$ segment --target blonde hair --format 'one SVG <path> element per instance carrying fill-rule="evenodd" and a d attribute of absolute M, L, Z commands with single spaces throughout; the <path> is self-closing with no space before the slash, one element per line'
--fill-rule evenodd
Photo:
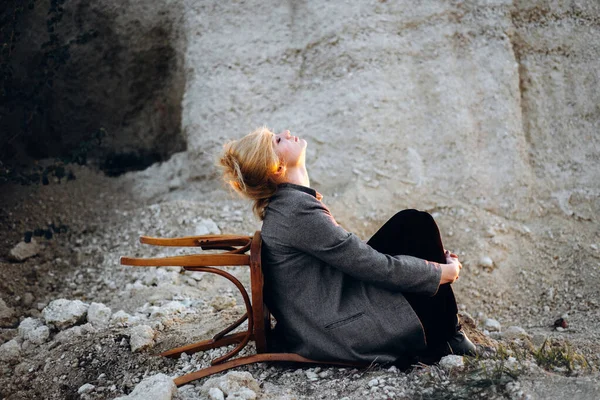
<path fill-rule="evenodd" d="M 257 129 L 240 139 L 231 141 L 225 144 L 223 152 L 220 157 L 219 164 L 223 171 L 223 178 L 235 191 L 254 201 L 253 210 L 260 220 L 264 220 L 265 210 L 270 198 L 277 191 L 277 185 L 273 178 L 274 173 L 283 166 L 273 147 L 272 140 L 274 134 L 265 127 Z"/>

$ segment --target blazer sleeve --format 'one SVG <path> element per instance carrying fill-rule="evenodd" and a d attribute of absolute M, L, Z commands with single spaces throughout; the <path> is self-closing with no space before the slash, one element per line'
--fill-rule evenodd
<path fill-rule="evenodd" d="M 311 196 L 302 196 L 303 198 L 295 209 L 292 225 L 293 243 L 294 247 L 315 257 L 353 277 L 366 282 L 392 290 L 404 292 L 417 292 L 427 294 L 432 296 L 437 292 L 441 277 L 441 269 L 438 264 L 426 261 L 422 259 L 406 255 L 391 256 L 378 252 L 354 234 L 347 231 L 338 225 L 327 208 L 319 201 Z"/>

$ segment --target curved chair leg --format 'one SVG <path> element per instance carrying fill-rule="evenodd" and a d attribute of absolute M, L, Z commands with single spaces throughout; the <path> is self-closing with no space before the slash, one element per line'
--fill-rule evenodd
<path fill-rule="evenodd" d="M 328 361 L 319 361 L 306 358 L 294 353 L 263 353 L 250 356 L 242 357 L 209 367 L 203 369 L 174 379 L 174 383 L 179 387 L 195 380 L 209 376 L 238 366 L 250 364 L 258 362 L 281 361 L 285 361 L 316 364 L 322 364 L 343 366 L 350 367 L 365 367 L 367 364 L 359 363 Z"/>

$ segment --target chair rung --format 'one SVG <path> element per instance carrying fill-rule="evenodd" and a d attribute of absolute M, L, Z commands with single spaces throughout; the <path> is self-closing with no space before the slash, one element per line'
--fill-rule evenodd
<path fill-rule="evenodd" d="M 146 258 L 120 257 L 120 265 L 141 266 L 173 266 L 194 267 L 217 266 L 250 265 L 250 256 L 243 254 L 211 254 L 209 255 L 187 255 L 156 258 Z"/>
<path fill-rule="evenodd" d="M 209 367 L 203 369 L 174 379 L 174 382 L 178 387 L 198 379 L 239 366 L 260 362 L 280 361 L 297 362 L 315 364 L 333 365 L 349 367 L 366 367 L 365 363 L 333 361 L 319 361 L 306 358 L 294 353 L 263 353 L 249 356 L 242 357 Z"/>

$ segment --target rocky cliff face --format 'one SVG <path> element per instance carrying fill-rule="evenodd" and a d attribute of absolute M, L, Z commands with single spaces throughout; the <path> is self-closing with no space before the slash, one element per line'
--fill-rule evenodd
<path fill-rule="evenodd" d="M 351 203 L 359 192 L 375 211 L 417 204 L 428 195 L 445 196 L 507 216 L 521 213 L 525 218 L 549 206 L 535 203 L 542 199 L 560 203 L 565 212 L 579 212 L 586 219 L 593 215 L 586 207 L 598 210 L 599 173 L 599 81 L 600 5 L 592 0 L 579 2 L 518 1 L 388 2 L 275 2 L 207 3 L 184 2 L 187 40 L 186 63 L 188 73 L 182 121 L 196 169 L 191 174 L 206 177 L 214 153 L 226 138 L 237 138 L 263 123 L 277 130 L 287 129 L 309 140 L 309 171 L 316 187 L 327 194 L 336 194 Z"/>
<path fill-rule="evenodd" d="M 344 203 L 369 202 L 370 213 L 385 213 L 404 206 L 415 206 L 432 194 L 482 208 L 503 216 L 522 215 L 525 219 L 555 205 L 569 215 L 590 219 L 599 208 L 599 107 L 600 5 L 595 1 L 431 1 L 414 3 L 381 1 L 372 3 L 303 1 L 198 2 L 187 0 L 165 0 L 149 6 L 147 2 L 130 0 L 117 4 L 107 0 L 96 2 L 66 1 L 62 18 L 55 31 L 62 43 L 70 43 L 70 57 L 54 79 L 53 89 L 46 94 L 44 111 L 32 120 L 37 126 L 32 136 L 19 139 L 32 157 L 46 157 L 68 152 L 99 127 L 108 132 L 96 161 L 111 173 L 128 169 L 127 162 L 145 166 L 188 148 L 166 169 L 185 180 L 215 180 L 214 158 L 225 139 L 236 138 L 261 125 L 289 130 L 309 140 L 308 163 L 314 186 Z M 20 30 L 28 32 L 17 44 L 13 61 L 23 67 L 15 76 L 23 86 L 39 67 L 40 46 L 51 34 L 44 29 L 50 2 L 38 2 L 35 9 L 24 16 Z M 17 110 L 4 119 L 4 136 L 10 137 L 25 110 Z M 86 43 L 77 41 L 88 34 Z"/>
<path fill-rule="evenodd" d="M 600 50 L 600 3 L 593 1 L 580 3 L 564 2 L 553 3 L 520 1 L 511 15 L 514 26 L 513 43 L 515 57 L 519 64 L 519 74 L 523 123 L 522 130 L 527 144 L 528 160 L 537 182 L 551 193 L 565 213 L 586 220 L 597 220 L 594 216 L 599 209 L 600 144 L 600 74 L 598 69 Z"/>
<path fill-rule="evenodd" d="M 13 72 L 2 80 L 6 102 L 0 106 L 2 151 L 0 157 L 4 161 L 22 161 L 52 157 L 68 157 L 90 141 L 88 159 L 111 175 L 125 170 L 148 166 L 186 148 L 185 139 L 181 134 L 181 100 L 184 88 L 183 59 L 185 55 L 180 46 L 177 8 L 167 1 L 150 6 L 144 2 L 122 2 L 52 1 L 35 1 L 32 7 L 17 13 L 18 4 L 7 4 L 2 13 L 6 36 L 14 32 L 19 35 L 10 54 L 1 54 Z M 102 143 L 98 144 L 98 132 L 102 132 Z M 19 17 L 10 19 L 12 11 Z"/>

